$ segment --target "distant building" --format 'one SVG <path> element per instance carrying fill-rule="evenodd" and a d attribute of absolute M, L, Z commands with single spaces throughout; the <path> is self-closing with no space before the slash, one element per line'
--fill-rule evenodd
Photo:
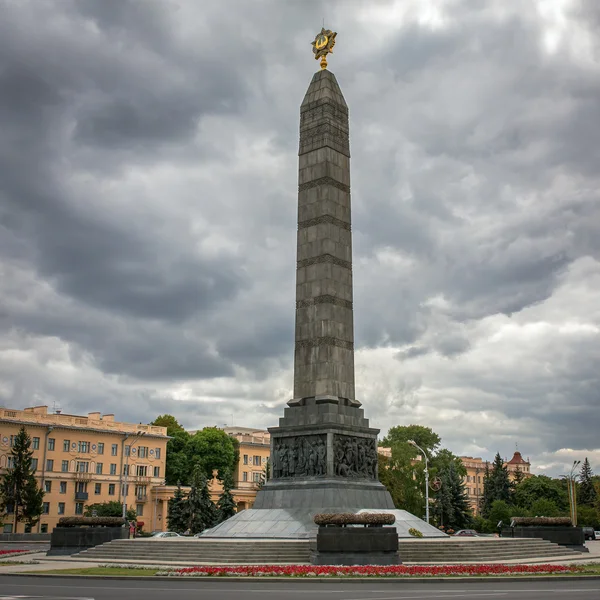
<path fill-rule="evenodd" d="M 128 506 L 134 508 L 145 530 L 161 529 L 160 523 L 166 515 L 166 506 L 158 502 L 157 489 L 164 484 L 167 437 L 166 427 L 116 422 L 112 414 L 103 415 L 99 412 L 92 412 L 85 416 L 61 414 L 49 414 L 47 405 L 21 409 L 0 408 L 0 475 L 5 474 L 10 466 L 10 452 L 13 441 L 22 425 L 32 439 L 33 465 L 41 488 L 45 490 L 44 511 L 35 531 L 50 532 L 61 517 L 84 514 L 86 505 L 126 499 Z M 26 524 L 19 522 L 14 530 L 14 520 L 11 514 L 2 514 L 0 524 L 4 533 L 23 532 Z"/>

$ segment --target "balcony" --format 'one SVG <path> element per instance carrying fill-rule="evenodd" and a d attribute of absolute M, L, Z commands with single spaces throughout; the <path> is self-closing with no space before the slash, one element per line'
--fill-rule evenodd
<path fill-rule="evenodd" d="M 78 501 L 87 501 L 88 499 L 88 492 L 82 492 L 76 491 L 75 494 L 75 500 Z"/>
<path fill-rule="evenodd" d="M 148 500 L 148 495 L 146 494 L 139 494 L 135 496 L 135 498 L 136 502 L 141 503 L 147 502 Z"/>
<path fill-rule="evenodd" d="M 75 472 L 75 480 L 77 481 L 88 482 L 92 480 L 92 478 L 93 474 L 89 472 Z"/>
<path fill-rule="evenodd" d="M 151 477 L 147 476 L 133 475 L 135 476 L 131 476 L 130 480 L 136 483 L 141 484 L 149 484 L 151 481 Z"/>

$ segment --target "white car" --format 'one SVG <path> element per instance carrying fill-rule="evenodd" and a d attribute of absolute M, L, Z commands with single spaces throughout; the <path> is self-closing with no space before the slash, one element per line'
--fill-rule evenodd
<path fill-rule="evenodd" d="M 155 539 L 163 538 L 182 537 L 178 534 L 179 533 L 166 531 L 167 532 L 160 532 L 154 533 L 151 537 Z"/>
<path fill-rule="evenodd" d="M 594 531 L 595 540 L 600 540 L 600 531 Z"/>

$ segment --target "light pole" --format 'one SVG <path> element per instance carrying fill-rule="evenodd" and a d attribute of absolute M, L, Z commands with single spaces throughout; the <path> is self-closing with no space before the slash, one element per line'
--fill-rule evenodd
<path fill-rule="evenodd" d="M 572 525 L 573 527 L 577 527 L 577 512 L 575 490 L 574 472 L 581 462 L 576 460 L 573 463 L 568 479 L 569 495 L 570 509 Z"/>
<path fill-rule="evenodd" d="M 136 439 L 128 446 L 124 446 L 124 448 L 129 447 L 129 452 L 125 451 L 126 456 L 123 479 L 123 503 L 122 516 L 123 520 L 126 520 L 127 503 L 127 499 L 128 493 L 127 484 L 129 472 L 129 465 L 128 463 L 130 454 L 134 444 L 138 441 L 144 436 L 146 432 L 137 432 L 135 435 Z M 125 441 L 131 436 L 128 434 L 125 439 Z"/>
<path fill-rule="evenodd" d="M 429 491 L 428 468 L 428 457 L 426 452 L 412 440 L 408 440 L 408 443 L 418 449 L 423 455 L 425 459 L 425 468 L 424 472 L 425 476 L 425 490 L 426 512 L 426 521 L 429 525 Z"/>

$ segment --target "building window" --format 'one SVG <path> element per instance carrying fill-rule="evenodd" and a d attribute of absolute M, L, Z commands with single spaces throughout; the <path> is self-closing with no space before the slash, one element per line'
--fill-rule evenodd
<path fill-rule="evenodd" d="M 131 452 L 131 446 L 127 445 L 126 444 L 124 455 L 127 456 L 125 457 L 130 456 Z"/>
<path fill-rule="evenodd" d="M 90 442 L 86 441 L 79 441 L 78 444 L 78 452 L 83 453 L 89 453 L 90 451 Z"/>
<path fill-rule="evenodd" d="M 139 447 L 138 457 L 141 458 L 146 458 L 148 455 L 148 447 L 142 446 Z"/>
<path fill-rule="evenodd" d="M 55 449 L 55 438 L 48 438 L 48 450 L 50 451 L 54 451 Z"/>
<path fill-rule="evenodd" d="M 122 494 L 125 498 L 126 497 L 128 496 L 128 492 L 129 484 L 123 484 L 122 487 Z"/>
<path fill-rule="evenodd" d="M 94 493 L 97 495 L 101 494 L 101 484 L 99 483 L 95 483 L 94 489 Z"/>
<path fill-rule="evenodd" d="M 115 495 L 115 484 L 111 483 L 108 488 L 108 494 L 112 496 Z"/>
<path fill-rule="evenodd" d="M 46 523 L 42 524 L 41 525 L 41 533 L 48 533 L 48 524 Z"/>
<path fill-rule="evenodd" d="M 51 472 L 52 470 L 53 472 L 54 460 L 52 459 L 47 459 L 46 464 L 46 470 Z"/>
<path fill-rule="evenodd" d="M 142 504 L 136 504 L 136 515 L 139 516 L 143 516 L 143 509 L 144 505 Z"/>
<path fill-rule="evenodd" d="M 38 437 L 33 437 L 32 440 L 32 449 L 35 450 L 39 450 L 40 444 L 40 438 Z"/>
<path fill-rule="evenodd" d="M 78 515 L 82 515 L 83 513 L 83 511 L 84 503 L 80 502 L 76 502 L 75 505 L 75 514 Z"/>
<path fill-rule="evenodd" d="M 256 483 L 258 483 L 262 481 L 262 473 L 260 472 L 253 472 L 253 481 Z"/>
<path fill-rule="evenodd" d="M 129 474 L 130 468 L 129 464 L 124 464 L 123 467 L 123 475 L 128 476 Z"/>
<path fill-rule="evenodd" d="M 98 443 L 97 448 L 98 446 L 98 453 L 99 455 L 103 455 L 104 453 L 104 443 Z"/>
<path fill-rule="evenodd" d="M 60 481 L 60 493 L 62 494 L 66 494 L 67 490 L 67 482 L 62 481 L 61 483 Z"/>
<path fill-rule="evenodd" d="M 76 491 L 81 493 L 82 491 L 83 493 L 87 492 L 87 482 L 77 482 L 76 485 Z"/>
<path fill-rule="evenodd" d="M 10 456 L 8 456 L 7 459 L 7 468 L 10 469 L 14 468 L 14 457 Z"/>
<path fill-rule="evenodd" d="M 52 481 L 47 480 L 47 481 L 44 482 L 44 490 L 46 493 L 50 493 L 52 488 Z"/>
<path fill-rule="evenodd" d="M 138 465 L 137 468 L 137 476 L 143 476 L 143 477 L 147 476 L 147 466 L 145 465 Z"/>
<path fill-rule="evenodd" d="M 12 533 L 13 526 L 12 522 L 11 524 L 4 524 L 3 527 L 3 533 Z"/>
<path fill-rule="evenodd" d="M 58 505 L 58 514 L 60 515 L 64 515 L 65 513 L 65 503 L 63 502 L 59 502 Z"/>
<path fill-rule="evenodd" d="M 117 456 L 118 450 L 118 445 L 116 444 L 112 444 L 111 449 L 111 455 L 113 456 Z"/>
<path fill-rule="evenodd" d="M 70 440 L 66 439 L 63 442 L 63 451 L 65 452 L 69 452 L 70 450 Z"/>
<path fill-rule="evenodd" d="M 160 477 L 160 467 L 156 466 L 153 469 L 153 476 L 156 478 Z"/>
<path fill-rule="evenodd" d="M 135 494 L 137 499 L 140 500 L 145 499 L 147 495 L 147 486 L 145 485 L 138 485 L 136 486 L 135 487 Z"/>
<path fill-rule="evenodd" d="M 38 467 L 38 460 L 37 458 L 33 458 L 32 461 L 31 466 L 34 471 L 36 471 Z"/>
<path fill-rule="evenodd" d="M 244 471 L 242 475 L 243 475 L 242 479 L 244 482 L 248 481 L 248 472 Z"/>
<path fill-rule="evenodd" d="M 61 467 L 61 471 L 64 472 L 68 472 L 69 470 L 69 461 L 67 460 L 62 460 Z"/>
<path fill-rule="evenodd" d="M 76 466 L 76 471 L 79 472 L 88 473 L 89 471 L 89 462 L 85 461 L 77 461 Z"/>
<path fill-rule="evenodd" d="M 155 448 L 155 457 L 156 459 L 160 459 L 161 457 L 161 448 Z"/>
<path fill-rule="evenodd" d="M 110 475 L 116 475 L 117 471 L 117 464 L 110 464 Z"/>
<path fill-rule="evenodd" d="M 96 474 L 102 474 L 103 470 L 103 463 L 96 463 Z"/>
<path fill-rule="evenodd" d="M 248 455 L 243 455 L 243 464 L 246 465 L 248 464 Z"/>
<path fill-rule="evenodd" d="M 255 456 L 253 457 L 254 461 L 253 462 L 254 466 L 261 466 L 261 457 L 259 456 Z"/>
<path fill-rule="evenodd" d="M 48 502 L 43 502 L 43 509 L 42 514 L 49 514 L 50 510 L 50 503 Z"/>

